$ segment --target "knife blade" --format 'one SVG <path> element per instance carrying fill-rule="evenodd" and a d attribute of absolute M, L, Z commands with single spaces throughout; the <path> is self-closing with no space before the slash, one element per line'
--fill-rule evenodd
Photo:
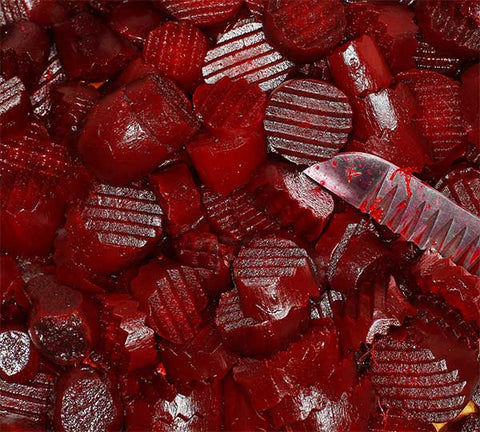
<path fill-rule="evenodd" d="M 433 248 L 443 256 L 449 258 L 473 274 L 480 275 L 480 218 L 469 212 L 404 170 L 381 158 L 370 154 L 353 152 L 340 154 L 327 161 L 316 164 L 306 169 L 303 173 L 350 204 L 368 214 L 379 223 L 388 227 L 394 232 L 401 235 L 405 240 L 413 242 L 422 249 Z"/>

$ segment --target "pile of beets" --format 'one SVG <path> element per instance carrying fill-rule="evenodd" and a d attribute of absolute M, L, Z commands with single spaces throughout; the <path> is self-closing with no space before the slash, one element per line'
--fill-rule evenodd
<path fill-rule="evenodd" d="M 135 432 L 242 431 L 408 432 L 433 431 L 442 422 L 449 431 L 479 432 L 479 374 L 480 278 L 433 252 L 420 250 L 312 182 L 301 171 L 346 150 L 375 154 L 416 175 L 474 214 L 480 215 L 480 64 L 480 2 L 473 0 L 169 0 L 139 1 L 95 0 L 0 0 L 0 241 L 1 245 L 0 396 L 1 431 Z"/>

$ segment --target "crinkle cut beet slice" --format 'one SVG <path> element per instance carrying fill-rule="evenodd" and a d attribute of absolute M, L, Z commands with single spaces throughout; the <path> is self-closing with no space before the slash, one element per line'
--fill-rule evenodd
<path fill-rule="evenodd" d="M 461 82 L 462 82 L 460 90 L 462 116 L 466 124 L 466 128 L 468 132 L 468 137 L 469 141 L 477 146 L 477 148 L 480 148 L 480 102 L 477 96 L 480 91 L 480 64 L 474 64 L 461 73 Z"/>
<path fill-rule="evenodd" d="M 422 37 L 418 40 L 418 44 L 416 52 L 414 56 L 415 64 L 417 68 L 430 70 L 448 76 L 456 76 L 461 69 L 463 60 L 455 56 L 445 54 L 440 52 Z"/>
<path fill-rule="evenodd" d="M 27 125 L 32 109 L 28 95 L 23 82 L 17 77 L 13 77 L 7 80 L 0 77 L 0 120 L 2 127 L 2 140 L 11 135 L 20 134 L 23 128 Z"/>
<path fill-rule="evenodd" d="M 309 79 L 295 79 L 282 84 L 270 95 L 265 115 L 264 127 L 266 132 L 269 150 L 279 154 L 291 162 L 310 165 L 333 156 L 345 145 L 352 127 L 352 121 L 353 113 L 347 97 L 333 85 L 320 81 Z"/>
<path fill-rule="evenodd" d="M 381 406 L 390 413 L 431 423 L 438 423 L 452 420 L 459 414 L 470 399 L 478 382 L 479 376 L 475 330 L 466 324 L 460 315 L 432 297 L 428 298 L 420 297 L 415 304 L 419 311 L 418 315 L 405 327 L 392 331 L 389 335 L 381 337 L 372 349 L 372 362 L 373 382 L 380 399 Z"/>

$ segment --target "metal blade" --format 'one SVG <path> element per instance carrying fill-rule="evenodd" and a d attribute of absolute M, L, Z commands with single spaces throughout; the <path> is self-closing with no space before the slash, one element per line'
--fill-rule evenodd
<path fill-rule="evenodd" d="M 378 157 L 363 153 L 343 153 L 327 161 L 312 166 L 303 172 L 312 179 L 363 212 L 368 214 L 381 224 L 385 225 L 408 241 L 412 241 L 423 249 L 433 248 L 445 257 L 451 258 L 455 263 L 462 266 L 472 273 L 480 276 L 480 218 L 465 210 L 437 191 L 398 167 Z"/>

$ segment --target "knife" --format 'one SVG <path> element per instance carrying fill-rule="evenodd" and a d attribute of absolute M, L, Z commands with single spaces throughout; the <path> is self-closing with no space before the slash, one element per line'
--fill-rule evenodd
<path fill-rule="evenodd" d="M 433 248 L 443 256 L 449 258 L 473 274 L 480 275 L 480 218 L 459 206 L 436 190 L 421 181 L 406 171 L 379 157 L 369 154 L 352 152 L 340 154 L 330 159 L 307 168 L 303 173 L 353 206 L 368 214 L 379 223 L 388 227 L 395 233 L 400 234 L 405 240 L 413 242 L 421 249 Z"/>

